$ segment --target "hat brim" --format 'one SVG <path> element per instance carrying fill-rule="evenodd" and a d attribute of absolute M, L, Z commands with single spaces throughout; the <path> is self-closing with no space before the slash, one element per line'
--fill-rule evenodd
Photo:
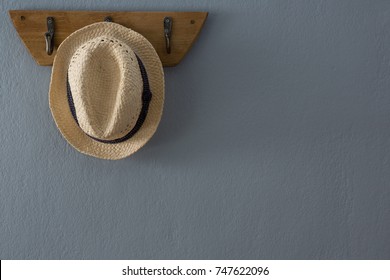
<path fill-rule="evenodd" d="M 53 64 L 49 94 L 49 103 L 52 114 L 56 124 L 61 133 L 68 143 L 80 152 L 92 156 L 99 158 L 112 160 L 124 158 L 129 156 L 141 148 L 152 137 L 156 130 L 160 121 L 163 109 L 164 97 L 164 75 L 162 65 L 158 55 L 149 41 L 137 32 L 118 24 L 109 22 L 102 22 L 89 25 L 73 33 L 63 41 L 59 47 L 55 58 Z M 142 126 L 136 134 L 129 139 L 121 143 L 109 144 L 96 141 L 84 133 L 74 120 L 68 104 L 66 87 L 67 73 L 69 63 L 76 49 L 88 41 L 100 36 L 110 36 L 127 43 L 143 62 L 148 76 L 150 88 L 153 96 L 149 106 L 147 116 Z"/>

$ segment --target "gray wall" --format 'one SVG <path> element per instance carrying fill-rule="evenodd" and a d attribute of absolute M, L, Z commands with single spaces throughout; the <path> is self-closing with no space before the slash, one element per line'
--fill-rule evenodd
<path fill-rule="evenodd" d="M 93 259 L 139 259 L 236 258 L 331 259 L 390 258 L 390 1 L 265 1 L 126 1 L 62 1 L 42 0 L 27 2 L 1 0 L 0 37 L 0 173 L 0 258 Z M 51 68 L 37 66 L 19 39 L 7 14 L 8 9 L 40 9 L 155 10 L 204 10 L 211 12 L 199 39 L 180 65 L 166 70 L 166 102 L 162 122 L 156 134 L 144 148 L 128 159 L 112 162 L 84 156 L 70 147 L 57 130 L 48 107 L 48 91 Z"/>

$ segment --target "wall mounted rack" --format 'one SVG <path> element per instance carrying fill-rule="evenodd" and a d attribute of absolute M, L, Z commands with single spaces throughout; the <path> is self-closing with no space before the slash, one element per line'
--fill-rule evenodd
<path fill-rule="evenodd" d="M 52 65 L 56 50 L 63 40 L 73 32 L 85 26 L 96 22 L 107 21 L 112 21 L 118 23 L 134 30 L 141 34 L 149 40 L 156 50 L 164 66 L 174 66 L 178 64 L 189 50 L 197 38 L 203 26 L 208 14 L 207 12 L 138 12 L 84 11 L 63 11 L 41 10 L 12 10 L 8 12 L 21 39 L 28 50 L 38 64 L 44 66 Z"/>

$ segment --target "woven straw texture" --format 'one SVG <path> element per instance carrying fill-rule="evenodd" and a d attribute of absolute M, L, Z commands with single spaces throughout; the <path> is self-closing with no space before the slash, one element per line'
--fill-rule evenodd
<path fill-rule="evenodd" d="M 119 159 L 127 157 L 141 148 L 154 134 L 160 121 L 162 113 L 164 100 L 164 76 L 161 62 L 154 48 L 143 36 L 132 30 L 118 24 L 107 22 L 102 22 L 87 26 L 71 34 L 60 46 L 54 59 L 49 94 L 50 109 L 57 126 L 64 137 L 72 146 L 82 153 L 92 156 L 105 159 Z M 95 140 L 87 135 L 106 140 L 115 139 L 122 136 L 131 130 L 134 126 L 141 109 L 141 98 L 143 85 L 138 63 L 135 54 L 143 63 L 147 73 L 152 96 L 147 116 L 143 124 L 136 134 L 126 141 L 119 143 L 103 143 Z M 79 125 L 75 121 L 70 110 L 67 97 L 67 78 L 71 88 Z"/>

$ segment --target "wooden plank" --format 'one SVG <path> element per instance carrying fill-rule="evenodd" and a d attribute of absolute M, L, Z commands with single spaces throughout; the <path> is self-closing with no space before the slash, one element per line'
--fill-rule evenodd
<path fill-rule="evenodd" d="M 62 11 L 40 10 L 11 10 L 9 13 L 15 27 L 24 44 L 38 64 L 44 66 L 52 64 L 57 48 L 63 40 L 73 32 L 87 25 L 97 22 L 102 22 L 106 16 L 110 16 L 113 22 L 121 24 L 138 32 L 148 39 L 152 44 L 156 50 L 164 66 L 175 66 L 180 62 L 196 40 L 203 26 L 208 14 L 207 12 L 139 12 L 85 11 Z M 55 35 L 54 40 L 55 48 L 52 55 L 47 55 L 45 51 L 45 41 L 44 34 L 47 30 L 46 18 L 50 16 L 55 18 Z M 171 53 L 167 54 L 166 50 L 163 26 L 163 20 L 167 15 L 173 18 L 173 24 L 171 42 Z"/>

